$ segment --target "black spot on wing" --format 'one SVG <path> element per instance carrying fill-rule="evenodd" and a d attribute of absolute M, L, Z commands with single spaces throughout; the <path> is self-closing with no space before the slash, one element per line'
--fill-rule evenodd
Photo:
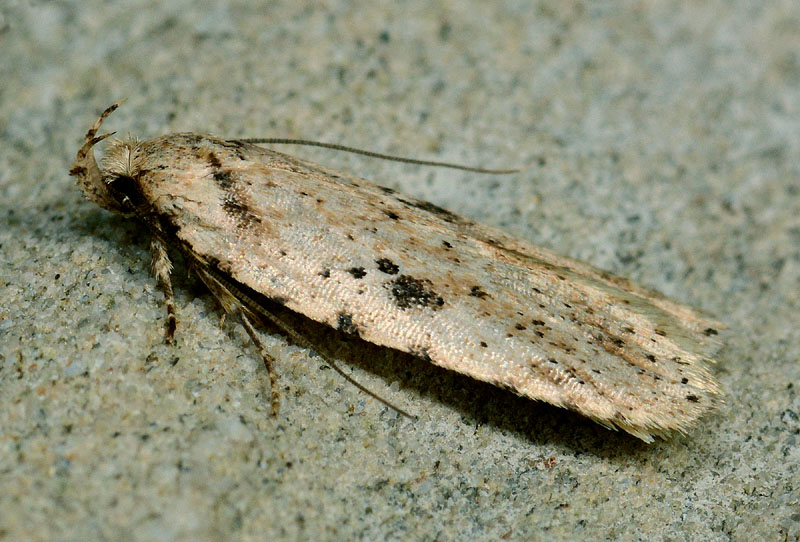
<path fill-rule="evenodd" d="M 223 198 L 222 203 L 222 207 L 226 214 L 234 220 L 239 228 L 249 228 L 257 224 L 261 223 L 261 217 L 251 209 L 246 199 L 228 191 Z"/>
<path fill-rule="evenodd" d="M 471 287 L 470 293 L 469 295 L 480 299 L 484 299 L 490 295 L 486 293 L 486 292 L 482 290 L 481 286 L 477 285 Z"/>
<path fill-rule="evenodd" d="M 227 191 L 231 190 L 235 183 L 235 179 L 232 173 L 228 171 L 216 170 L 218 171 L 214 171 L 212 175 L 214 180 L 217 184 L 222 190 Z"/>
<path fill-rule="evenodd" d="M 399 267 L 387 258 L 383 258 L 376 260 L 376 263 L 379 271 L 390 275 L 394 275 L 398 273 Z"/>
<path fill-rule="evenodd" d="M 348 268 L 348 273 L 350 273 L 355 279 L 359 279 L 363 278 L 367 274 L 365 269 L 362 267 L 353 267 L 349 269 Z"/>
<path fill-rule="evenodd" d="M 208 156 L 209 166 L 215 170 L 217 170 L 222 167 L 222 163 L 214 152 L 209 152 Z"/>
<path fill-rule="evenodd" d="M 343 332 L 350 335 L 354 335 L 358 336 L 359 332 L 358 328 L 353 322 L 351 315 L 343 312 L 338 314 L 337 321 L 337 328 Z"/>
<path fill-rule="evenodd" d="M 429 287 L 433 284 L 428 279 L 418 279 L 408 275 L 402 275 L 387 283 L 387 285 L 398 308 L 405 310 L 412 307 L 418 307 L 422 308 L 429 307 L 436 310 L 444 304 L 444 299 Z"/>
<path fill-rule="evenodd" d="M 398 199 L 399 201 L 407 205 L 435 215 L 441 219 L 451 223 L 460 223 L 464 222 L 464 219 L 452 212 L 427 201 L 412 199 Z"/>

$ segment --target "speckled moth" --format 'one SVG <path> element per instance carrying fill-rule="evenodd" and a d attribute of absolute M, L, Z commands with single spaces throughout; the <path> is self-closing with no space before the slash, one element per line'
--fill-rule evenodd
<path fill-rule="evenodd" d="M 88 132 L 71 170 L 87 198 L 106 209 L 139 220 L 151 235 L 155 274 L 165 291 L 169 339 L 176 327 L 176 310 L 171 289 L 169 247 L 179 250 L 228 313 L 237 314 L 263 355 L 275 387 L 274 362 L 260 342 L 251 322 L 258 317 L 274 320 L 268 306 L 274 303 L 370 342 L 408 352 L 430 362 L 529 397 L 573 410 L 612 428 L 620 428 L 644 440 L 673 431 L 685 431 L 719 402 L 720 390 L 706 367 L 720 324 L 656 292 L 496 230 L 485 227 L 428 202 L 400 194 L 366 180 L 264 148 L 251 140 L 229 140 L 191 133 L 171 134 L 144 141 L 113 140 L 99 168 L 92 148 L 108 135 L 96 136 L 101 124 L 119 103 L 107 109 Z M 294 339 L 303 337 L 289 328 Z"/>

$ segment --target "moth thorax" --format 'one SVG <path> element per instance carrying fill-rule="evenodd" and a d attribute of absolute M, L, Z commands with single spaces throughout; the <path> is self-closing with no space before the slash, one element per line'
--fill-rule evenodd
<path fill-rule="evenodd" d="M 112 140 L 102 160 L 102 166 L 104 177 L 110 179 L 120 176 L 135 178 L 138 174 L 139 166 L 139 141 L 133 138 L 122 140 Z"/>

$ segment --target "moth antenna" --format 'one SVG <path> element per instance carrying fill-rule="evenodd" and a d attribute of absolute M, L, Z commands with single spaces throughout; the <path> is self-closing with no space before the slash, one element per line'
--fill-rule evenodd
<path fill-rule="evenodd" d="M 455 169 L 484 174 L 509 174 L 519 172 L 519 169 L 487 169 L 446 162 L 423 160 L 380 153 L 342 145 L 302 139 L 270 138 L 247 138 L 245 139 L 236 139 L 235 141 L 253 144 L 289 144 L 319 147 L 347 152 L 385 160 L 420 165 Z"/>
<path fill-rule="evenodd" d="M 125 100 L 123 99 L 104 110 L 85 135 L 83 144 L 79 150 L 69 172 L 73 176 L 78 177 L 78 185 L 88 199 L 107 209 L 117 212 L 121 212 L 117 203 L 109 194 L 103 179 L 103 174 L 96 161 L 93 150 L 94 146 L 101 141 L 115 134 L 114 132 L 98 136 L 96 135 L 100 127 L 107 117 L 117 109 Z"/>

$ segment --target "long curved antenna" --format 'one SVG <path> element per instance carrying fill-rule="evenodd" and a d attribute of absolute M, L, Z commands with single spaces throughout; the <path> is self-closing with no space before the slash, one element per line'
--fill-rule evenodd
<path fill-rule="evenodd" d="M 449 168 L 485 174 L 510 174 L 520 171 L 517 169 L 489 169 L 467 166 L 453 163 L 415 159 L 385 154 L 342 145 L 302 139 L 268 138 L 248 138 L 244 139 L 235 139 L 234 141 L 256 144 L 289 144 L 319 147 L 347 152 L 392 161 L 420 165 Z"/>

